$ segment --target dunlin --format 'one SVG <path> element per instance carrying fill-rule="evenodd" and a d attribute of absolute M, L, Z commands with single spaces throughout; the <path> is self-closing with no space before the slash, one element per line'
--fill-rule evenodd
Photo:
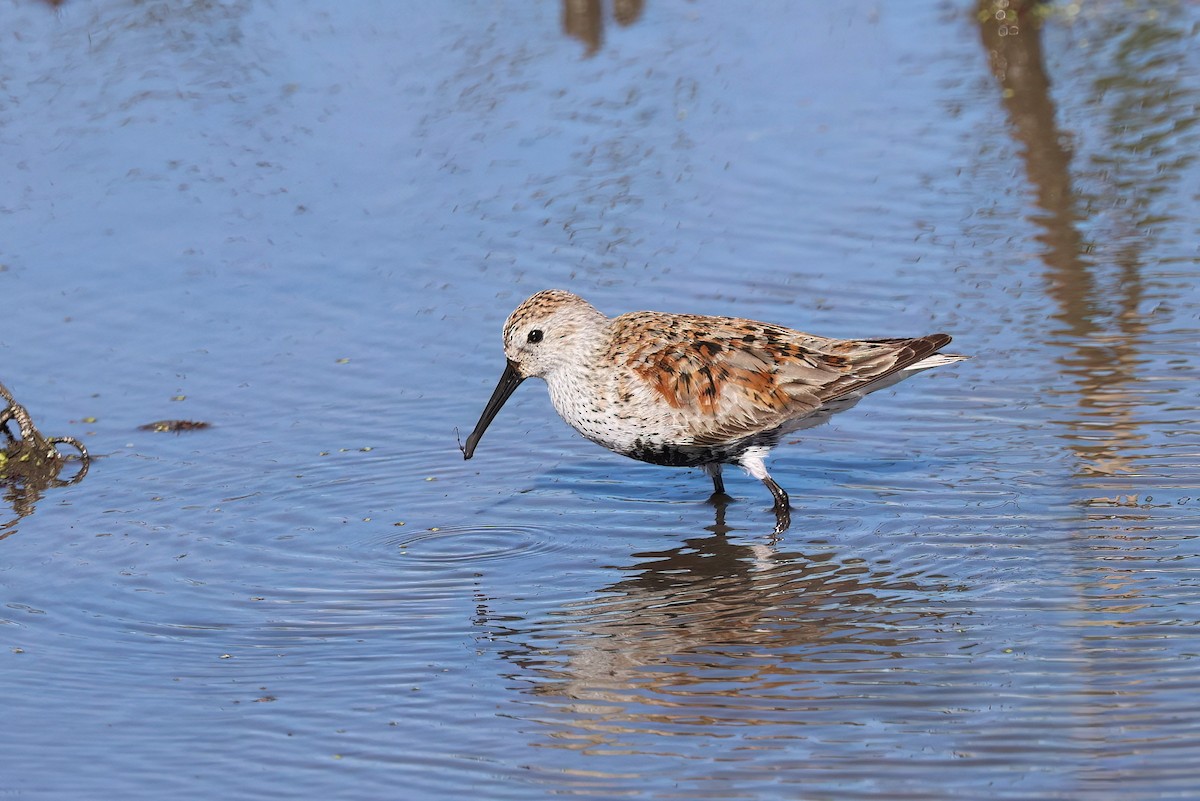
<path fill-rule="evenodd" d="M 610 319 L 574 293 L 553 289 L 535 293 L 511 314 L 502 330 L 507 367 L 462 451 L 469 460 L 489 424 L 517 387 L 529 376 L 544 378 L 557 413 L 583 436 L 617 453 L 657 465 L 703 468 L 713 481 L 715 497 L 723 495 L 722 465 L 736 464 L 764 483 L 773 495 L 777 534 L 790 526 L 789 496 L 769 474 L 763 460 L 784 435 L 812 426 L 853 405 L 867 393 L 895 383 L 917 371 L 957 361 L 966 357 L 936 353 L 952 339 L 943 333 L 911 338 L 844 340 L 822 337 L 748 319 L 637 311 Z"/>

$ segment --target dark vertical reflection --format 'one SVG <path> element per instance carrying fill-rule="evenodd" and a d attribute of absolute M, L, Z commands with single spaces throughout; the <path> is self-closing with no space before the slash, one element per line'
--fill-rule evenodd
<path fill-rule="evenodd" d="M 979 13 L 982 37 L 1018 144 L 1039 211 L 1032 219 L 1040 229 L 1047 290 L 1059 310 L 1053 317 L 1063 325 L 1053 336 L 1071 352 L 1058 358 L 1066 373 L 1074 378 L 1078 416 L 1067 423 L 1073 430 L 1067 437 L 1077 458 L 1078 474 L 1112 475 L 1130 471 L 1128 448 L 1141 439 L 1135 404 L 1125 395 L 1127 386 L 1136 382 L 1140 339 L 1145 327 L 1137 311 L 1143 293 L 1142 278 L 1135 254 L 1123 261 L 1119 280 L 1109 288 L 1100 287 L 1090 247 L 1080 230 L 1088 212 L 1080 207 L 1084 199 L 1074 188 L 1071 167 L 1072 155 L 1059 128 L 1044 63 L 1039 15 L 1042 4 L 1033 0 L 982 0 Z"/>
<path fill-rule="evenodd" d="M 644 0 L 614 0 L 613 5 L 613 15 L 616 22 L 623 26 L 630 25 L 639 19 L 643 11 L 644 5 Z"/>
<path fill-rule="evenodd" d="M 586 47 L 586 55 L 590 56 L 598 52 L 603 40 L 603 25 L 601 0 L 563 0 L 563 27 L 566 34 L 583 42 Z"/>
<path fill-rule="evenodd" d="M 1050 341 L 1063 350 L 1057 361 L 1072 383 L 1061 390 L 1074 407 L 1064 421 L 1065 438 L 1076 459 L 1075 478 L 1090 495 L 1103 488 L 1105 495 L 1084 498 L 1087 504 L 1108 507 L 1098 513 L 1088 510 L 1074 540 L 1081 633 L 1072 643 L 1087 690 L 1074 736 L 1098 757 L 1150 748 L 1152 740 L 1130 721 L 1137 718 L 1116 699 L 1154 684 L 1169 694 L 1173 684 L 1158 677 L 1173 657 L 1146 642 L 1181 636 L 1171 625 L 1149 571 L 1171 557 L 1156 548 L 1135 492 L 1154 476 L 1145 466 L 1157 450 L 1146 442 L 1149 432 L 1164 425 L 1150 408 L 1156 387 L 1150 365 L 1149 312 L 1142 311 L 1148 287 L 1162 293 L 1143 273 L 1168 219 L 1154 203 L 1192 158 L 1196 147 L 1189 134 L 1197 119 L 1196 101 L 1179 83 L 1179 68 L 1169 51 L 1187 35 L 1170 29 L 1167 13 L 1118 15 L 1092 23 L 1103 30 L 1088 32 L 1105 47 L 1073 50 L 1069 57 L 1096 61 L 1075 66 L 1078 73 L 1092 77 L 1070 99 L 1086 112 L 1093 141 L 1082 156 L 1073 153 L 1059 127 L 1043 57 L 1039 3 L 1022 0 L 984 0 L 979 6 L 982 38 L 1034 193 L 1046 288 L 1057 309 Z M 1137 775 L 1140 767 L 1109 758 L 1106 778 L 1117 780 Z"/>
<path fill-rule="evenodd" d="M 586 47 L 585 56 L 592 56 L 601 48 L 604 38 L 604 18 L 602 0 L 563 0 L 563 29 L 566 34 L 581 41 Z M 613 0 L 612 17 L 618 25 L 627 26 L 637 21 L 642 15 L 644 8 L 644 0 Z"/>

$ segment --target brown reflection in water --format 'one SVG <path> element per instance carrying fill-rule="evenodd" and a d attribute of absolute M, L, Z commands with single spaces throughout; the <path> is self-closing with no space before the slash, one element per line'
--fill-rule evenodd
<path fill-rule="evenodd" d="M 1077 459 L 1077 475 L 1117 475 L 1133 471 L 1131 448 L 1144 438 L 1137 415 L 1138 353 L 1146 326 L 1138 310 L 1144 290 L 1137 254 L 1132 248 L 1121 255 L 1119 281 L 1102 288 L 1095 273 L 1097 266 L 1089 256 L 1090 247 L 1078 229 L 1084 217 L 1071 175 L 1071 153 L 1056 122 L 1056 111 L 1044 65 L 1039 14 L 1043 4 L 1029 0 L 982 0 L 979 5 L 982 37 L 1018 144 L 1040 211 L 1032 220 L 1040 227 L 1047 290 L 1059 308 L 1054 318 L 1065 325 L 1054 337 L 1072 351 L 1058 358 L 1066 373 L 1074 378 L 1079 416 L 1065 423 L 1073 430 L 1066 436 Z"/>
<path fill-rule="evenodd" d="M 562 19 L 563 29 L 566 34 L 583 42 L 586 47 L 585 55 L 589 57 L 598 52 L 603 43 L 604 27 L 603 0 L 563 0 L 563 12 Z M 644 0 L 612 0 L 612 17 L 617 24 L 623 26 L 631 25 L 641 17 L 644 9 Z"/>
<path fill-rule="evenodd" d="M 1142 254 L 1154 245 L 1157 225 L 1149 216 L 1152 197 L 1177 178 L 1193 147 L 1181 134 L 1195 123 L 1196 109 L 1177 85 L 1162 44 L 1187 35 L 1152 29 L 1149 17 L 1131 26 L 1112 19 L 1101 38 L 1111 44 L 1111 61 L 1090 68 L 1091 92 L 1081 103 L 1102 118 L 1100 148 L 1073 177 L 1071 152 L 1058 125 L 1043 60 L 1037 3 L 1020 0 L 985 0 L 979 4 L 982 37 L 1040 210 L 1031 220 L 1040 227 L 1047 290 L 1056 305 L 1060 329 L 1051 333 L 1051 341 L 1066 351 L 1057 361 L 1074 383 L 1076 414 L 1060 423 L 1069 429 L 1065 437 L 1076 458 L 1076 476 L 1083 487 L 1117 489 L 1117 497 L 1091 497 L 1087 505 L 1107 508 L 1085 513 L 1093 524 L 1077 532 L 1078 586 L 1081 635 L 1073 643 L 1087 687 L 1078 712 L 1079 740 L 1100 751 L 1105 747 L 1148 754 L 1163 738 L 1152 725 L 1131 724 L 1134 694 L 1153 691 L 1156 677 L 1145 656 L 1139 662 L 1135 642 L 1180 635 L 1169 622 L 1174 613 L 1163 612 L 1160 566 L 1164 554 L 1156 548 L 1154 526 L 1142 522 L 1150 517 L 1132 494 L 1145 450 L 1142 426 L 1151 421 L 1142 396 L 1150 389 L 1141 367 L 1148 337 L 1146 316 L 1138 309 L 1146 289 Z M 1106 769 L 1115 781 L 1139 773 L 1136 762 Z M 1079 231 L 1085 222 L 1096 232 L 1096 248 Z M 1074 185 L 1099 180 L 1090 195 Z M 1148 71 L 1138 59 L 1148 59 L 1156 65 Z"/>
<path fill-rule="evenodd" d="M 946 623 L 930 598 L 956 589 L 924 576 L 906 575 L 827 552 L 785 552 L 766 544 L 745 544 L 727 539 L 721 508 L 710 535 L 689 539 L 669 551 L 635 554 L 636 563 L 620 569 L 627 577 L 537 623 L 492 614 L 487 601 L 481 601 L 476 622 L 505 647 L 503 657 L 520 668 L 518 677 L 542 703 L 555 698 L 551 737 L 583 749 L 610 742 L 621 732 L 684 727 L 689 734 L 716 734 L 715 723 L 778 724 L 782 716 L 799 723 L 803 710 L 830 703 L 830 684 L 842 683 L 841 674 L 890 670 L 894 661 L 926 649 Z"/>

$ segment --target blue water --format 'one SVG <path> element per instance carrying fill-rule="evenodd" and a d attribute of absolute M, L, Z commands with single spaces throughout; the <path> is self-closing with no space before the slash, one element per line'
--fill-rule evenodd
<path fill-rule="evenodd" d="M 623 4 L 599 9 L 600 36 L 556 4 L 195 3 L 0 1 L 0 298 L 0 376 L 47 435 L 77 435 L 96 456 L 84 480 L 0 504 L 0 786 L 24 798 L 838 798 L 1193 798 L 1197 793 L 1200 585 L 1198 196 L 1199 6 L 1099 3 L 1060 6 L 1004 35 L 970 3 Z M 704 474 L 633 463 L 582 440 L 556 418 L 540 382 L 527 382 L 504 409 L 470 463 L 458 451 L 504 366 L 498 330 L 517 302 L 550 285 L 574 290 L 610 314 L 642 308 L 745 316 L 845 338 L 949 332 L 972 359 L 887 389 L 774 453 L 770 468 L 796 504 L 791 531 L 774 541 L 770 496 L 753 478 L 726 476 L 735 504 L 714 509 Z M 211 428 L 174 435 L 138 430 L 156 419 L 205 420 Z"/>

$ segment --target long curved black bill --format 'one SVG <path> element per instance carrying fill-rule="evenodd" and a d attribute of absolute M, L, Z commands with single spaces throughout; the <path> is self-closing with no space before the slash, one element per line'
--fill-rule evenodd
<path fill-rule="evenodd" d="M 471 434 L 467 438 L 463 452 L 465 460 L 472 458 L 475 449 L 483 434 L 503 405 L 516 389 L 526 379 L 518 373 L 514 364 L 510 359 L 491 397 L 487 403 L 479 420 Z"/>

